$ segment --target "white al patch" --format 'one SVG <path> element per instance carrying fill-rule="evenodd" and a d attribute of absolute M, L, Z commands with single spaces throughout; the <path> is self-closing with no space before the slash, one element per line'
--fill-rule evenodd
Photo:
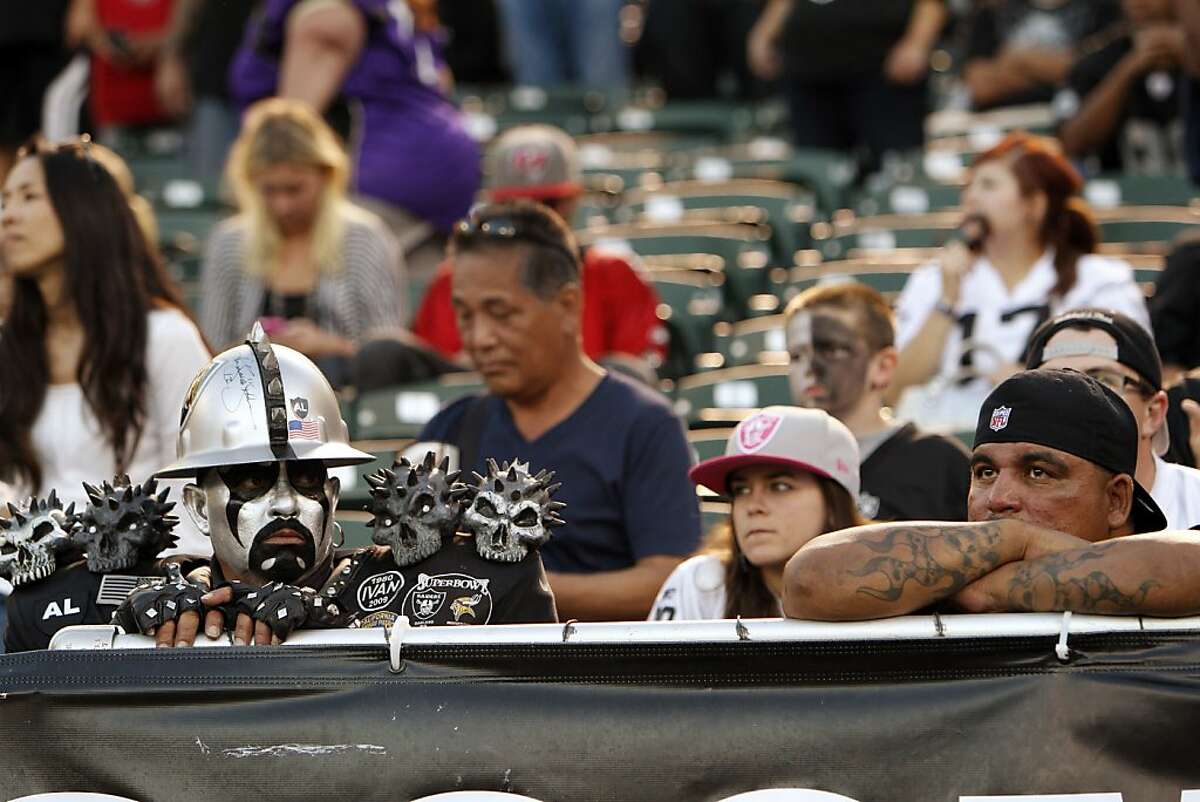
<path fill-rule="evenodd" d="M 379 611 L 391 605 L 399 595 L 405 584 L 404 576 L 398 571 L 392 570 L 366 578 L 359 587 L 357 593 L 357 602 L 361 610 L 368 613 Z"/>
<path fill-rule="evenodd" d="M 69 597 L 59 602 L 52 602 L 47 605 L 40 620 L 45 621 L 54 618 L 81 613 L 81 609 L 75 606 L 72 599 Z"/>

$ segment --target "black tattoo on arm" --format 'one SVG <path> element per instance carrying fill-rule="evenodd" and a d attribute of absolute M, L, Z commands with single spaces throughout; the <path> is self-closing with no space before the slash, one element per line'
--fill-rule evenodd
<path fill-rule="evenodd" d="M 1153 579 L 1143 580 L 1134 591 L 1127 593 L 1118 588 L 1111 576 L 1104 570 L 1086 570 L 1084 564 L 1102 558 L 1111 544 L 1105 544 L 1082 550 L 1051 555 L 1020 564 L 1006 591 L 1012 610 L 1029 611 L 1067 611 L 1113 613 L 1135 613 L 1141 610 L 1149 593 L 1153 589 L 1163 584 Z"/>
<path fill-rule="evenodd" d="M 857 592 L 885 601 L 897 601 L 910 582 L 925 588 L 937 588 L 939 598 L 949 596 L 1001 565 L 1004 561 L 999 550 L 1001 536 L 999 523 L 951 525 L 935 527 L 895 527 L 886 529 L 878 541 L 861 541 L 861 545 L 880 555 L 869 559 L 859 571 L 852 572 L 853 576 L 865 578 L 883 578 L 883 588 L 874 583 L 858 587 Z"/>

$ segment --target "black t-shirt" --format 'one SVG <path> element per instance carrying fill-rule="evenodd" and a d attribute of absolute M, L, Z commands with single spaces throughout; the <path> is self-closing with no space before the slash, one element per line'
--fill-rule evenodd
<path fill-rule="evenodd" d="M 1121 18 L 1119 4 L 1111 0 L 1065 0 L 1058 2 L 1043 0 L 996 0 L 980 4 L 970 20 L 965 61 L 994 58 L 1006 48 L 1068 51 L 1084 46 L 1087 39 Z M 1043 85 L 1018 96 L 1003 99 L 1005 105 L 1044 102 L 1052 100 L 1055 87 Z"/>
<path fill-rule="evenodd" d="M 142 563 L 123 573 L 99 574 L 89 572 L 85 561 L 80 561 L 60 569 L 45 579 L 29 585 L 17 586 L 7 600 L 7 626 L 4 637 L 6 651 L 15 652 L 47 648 L 53 635 L 67 626 L 110 623 L 115 610 L 142 577 L 165 577 L 161 562 Z M 185 572 L 190 566 L 187 558 L 177 558 Z"/>
<path fill-rule="evenodd" d="M 555 604 L 538 552 L 532 551 L 519 563 L 504 563 L 487 561 L 478 556 L 472 539 L 465 537 L 447 541 L 437 553 L 414 565 L 398 568 L 388 549 L 370 548 L 354 552 L 338 565 L 332 581 L 343 579 L 339 573 L 350 567 L 345 587 L 336 597 L 341 610 L 350 614 L 352 627 L 390 626 L 401 615 L 406 615 L 413 626 L 488 624 L 542 623 L 558 621 Z"/>
<path fill-rule="evenodd" d="M 830 81 L 879 73 L 890 50 L 904 34 L 916 0 L 796 0 L 785 25 L 782 43 L 786 71 L 789 77 L 798 81 Z"/>
<path fill-rule="evenodd" d="M 1096 154 L 1101 170 L 1145 174 L 1171 173 L 1182 165 L 1182 122 L 1181 117 L 1182 71 L 1152 71 L 1134 80 L 1115 134 Z M 1121 37 L 1101 49 L 1083 57 L 1072 66 L 1065 85 L 1054 97 L 1055 114 L 1061 124 L 1075 116 L 1088 97 L 1134 47 L 1132 37 Z"/>
<path fill-rule="evenodd" d="M 873 451 L 860 467 L 861 489 L 859 501 L 860 510 L 865 517 L 883 521 L 934 520 L 962 521 L 966 519 L 966 503 L 970 480 L 968 452 L 961 442 L 944 436 L 919 432 L 910 422 L 901 428 Z"/>
<path fill-rule="evenodd" d="M 1178 365 L 1189 369 L 1200 365 L 1200 237 L 1180 242 L 1168 256 L 1164 269 L 1158 278 L 1155 291 L 1149 301 L 1150 314 L 1157 347 L 1164 363 Z"/>

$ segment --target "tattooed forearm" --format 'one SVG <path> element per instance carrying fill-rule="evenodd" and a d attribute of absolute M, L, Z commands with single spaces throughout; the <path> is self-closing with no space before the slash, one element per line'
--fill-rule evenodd
<path fill-rule="evenodd" d="M 1057 554 L 1020 564 L 1008 587 L 1008 600 L 1012 609 L 1026 611 L 1068 611 L 1110 613 L 1137 612 L 1142 608 L 1150 591 L 1163 585 L 1154 579 L 1146 579 L 1130 592 L 1122 591 L 1105 570 L 1086 570 L 1086 564 L 1102 558 L 1107 548 L 1103 545 L 1086 550 Z"/>
<path fill-rule="evenodd" d="M 873 557 L 851 575 L 873 581 L 857 588 L 857 592 L 885 601 L 897 601 L 910 582 L 925 588 L 938 588 L 939 596 L 952 594 L 1004 563 L 999 548 L 1001 536 L 999 523 L 969 525 L 951 524 L 935 527 L 896 527 L 886 529 L 877 541 L 863 540 L 860 544 L 881 556 Z"/>

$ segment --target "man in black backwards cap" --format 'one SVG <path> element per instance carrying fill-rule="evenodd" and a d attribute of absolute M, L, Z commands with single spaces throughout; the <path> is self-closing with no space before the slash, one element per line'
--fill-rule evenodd
<path fill-rule="evenodd" d="M 1093 378 L 1074 370 L 1042 369 L 1019 373 L 997 386 L 980 410 L 972 459 L 967 523 L 916 523 L 868 525 L 820 536 L 798 551 L 785 570 L 784 611 L 791 617 L 821 620 L 858 620 L 910 614 L 938 604 L 938 609 L 966 612 L 1074 611 L 1105 614 L 1188 615 L 1200 613 L 1200 541 L 1191 533 L 1167 533 L 1164 516 L 1149 494 L 1135 479 L 1139 427 L 1128 405 L 1116 393 Z"/>

